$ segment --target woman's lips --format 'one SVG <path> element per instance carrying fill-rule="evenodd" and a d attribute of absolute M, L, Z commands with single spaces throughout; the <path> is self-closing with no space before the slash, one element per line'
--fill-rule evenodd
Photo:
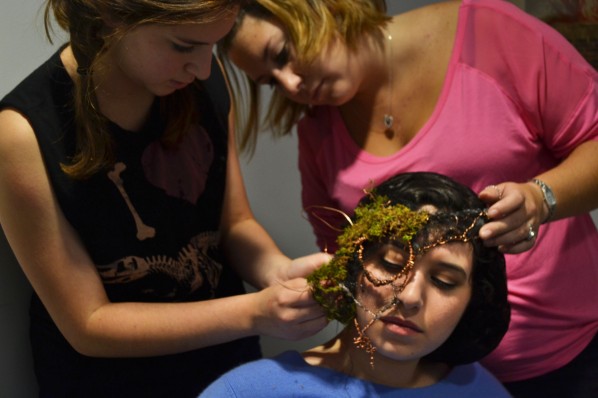
<path fill-rule="evenodd" d="M 390 330 L 399 334 L 406 335 L 416 334 L 423 333 L 422 329 L 414 323 L 400 318 L 394 317 L 384 317 L 380 319 Z"/>
<path fill-rule="evenodd" d="M 172 84 L 176 89 L 181 89 L 187 86 L 193 82 L 183 82 L 175 80 L 171 80 Z"/>

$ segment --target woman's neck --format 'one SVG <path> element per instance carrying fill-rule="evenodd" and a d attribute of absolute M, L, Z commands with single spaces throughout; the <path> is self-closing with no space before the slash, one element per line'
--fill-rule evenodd
<path fill-rule="evenodd" d="M 389 29 L 382 32 L 381 36 L 373 35 L 366 35 L 356 44 L 357 48 L 353 51 L 354 63 L 360 67 L 356 68 L 358 72 L 353 83 L 357 86 L 355 94 L 347 103 L 340 106 L 341 113 L 353 114 L 356 110 L 363 121 L 375 129 L 383 130 L 384 126 L 377 122 L 382 121 L 382 115 L 389 112 L 389 106 L 392 102 L 392 96 L 394 68 L 390 68 L 394 63 L 391 58 L 394 53 L 393 47 L 395 43 L 391 40 L 392 33 Z"/>
<path fill-rule="evenodd" d="M 412 65 L 411 44 L 406 42 L 404 34 L 393 19 L 382 34 L 383 38 L 381 43 L 375 42 L 375 38 L 369 38 L 370 42 L 364 41 L 356 51 L 364 63 L 362 69 L 362 77 L 358 82 L 358 88 L 353 98 L 338 108 L 349 133 L 357 145 L 365 151 L 377 156 L 388 156 L 394 154 L 411 140 L 416 130 L 413 126 L 413 110 L 405 112 L 405 103 L 413 101 L 412 89 L 409 76 L 413 77 L 411 71 Z M 385 126 L 386 115 L 392 116 L 393 122 L 390 127 Z"/>
<path fill-rule="evenodd" d="M 310 365 L 326 367 L 345 374 L 374 383 L 397 388 L 414 388 L 432 385 L 444 378 L 450 369 L 447 364 L 431 363 L 419 360 L 400 361 L 385 356 L 379 353 L 374 353 L 373 360 L 369 353 L 354 344 L 354 339 L 359 336 L 353 326 L 347 326 L 340 334 L 327 343 L 309 350 L 302 354 L 304 358 Z"/>

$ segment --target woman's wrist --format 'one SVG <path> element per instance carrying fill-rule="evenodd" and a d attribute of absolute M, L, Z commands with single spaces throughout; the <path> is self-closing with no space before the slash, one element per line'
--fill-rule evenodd
<path fill-rule="evenodd" d="M 550 186 L 541 180 L 535 178 L 530 181 L 539 189 L 542 196 L 542 207 L 543 213 L 540 224 L 543 224 L 550 221 L 553 217 L 556 209 L 557 203 L 556 198 Z"/>

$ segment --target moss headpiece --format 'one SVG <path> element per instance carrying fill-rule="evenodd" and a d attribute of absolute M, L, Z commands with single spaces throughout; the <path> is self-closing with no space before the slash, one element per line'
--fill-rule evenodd
<path fill-rule="evenodd" d="M 472 227 L 485 217 L 485 212 L 479 209 L 468 210 L 457 213 L 429 213 L 422 210 L 414 211 L 401 204 L 392 204 L 386 196 L 373 196 L 371 201 L 356 208 L 353 223 L 345 228 L 342 234 L 337 238 L 338 248 L 332 260 L 315 271 L 307 279 L 315 299 L 324 309 L 329 319 L 333 319 L 346 324 L 355 317 L 356 303 L 354 292 L 357 275 L 362 273 L 376 286 L 393 283 L 401 277 L 406 284 L 408 274 L 412 268 L 416 256 L 436 246 L 453 241 L 466 242 L 474 238 L 477 233 Z M 365 245 L 383 241 L 390 241 L 402 243 L 408 252 L 408 259 L 403 269 L 390 279 L 379 280 L 371 276 L 363 266 L 362 253 Z"/>
<path fill-rule="evenodd" d="M 315 271 L 307 279 L 312 289 L 314 298 L 325 310 L 329 319 L 336 319 L 344 324 L 355 317 L 355 305 L 353 297 L 347 290 L 346 282 L 349 277 L 349 263 L 354 260 L 361 245 L 366 241 L 375 241 L 389 237 L 409 243 L 429 218 L 429 214 L 422 211 L 415 212 L 402 205 L 391 205 L 387 197 L 381 196 L 375 198 L 373 202 L 356 208 L 353 224 L 347 227 L 341 235 L 337 238 L 338 248 L 332 260 Z"/>

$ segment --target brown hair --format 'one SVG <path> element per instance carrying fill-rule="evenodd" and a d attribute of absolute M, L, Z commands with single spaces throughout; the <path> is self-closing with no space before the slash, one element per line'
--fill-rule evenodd
<path fill-rule="evenodd" d="M 78 76 L 74 80 L 73 104 L 77 134 L 76 152 L 70 164 L 62 164 L 63 171 L 74 178 L 83 179 L 88 177 L 110 165 L 114 158 L 111 138 L 107 130 L 108 119 L 100 113 L 92 77 L 107 49 L 117 42 L 131 30 L 143 24 L 164 24 L 168 25 L 203 22 L 207 23 L 220 19 L 245 2 L 240 0 L 52 0 L 47 0 L 44 19 L 47 36 L 51 42 L 52 25 L 51 20 L 53 15 L 59 27 L 69 33 L 71 47 L 78 66 Z M 161 110 L 167 117 L 168 123 L 162 139 L 166 145 L 176 143 L 189 125 L 197 119 L 198 115 L 193 103 L 191 92 L 191 87 L 161 98 Z M 107 18 L 119 27 L 105 34 Z"/>

